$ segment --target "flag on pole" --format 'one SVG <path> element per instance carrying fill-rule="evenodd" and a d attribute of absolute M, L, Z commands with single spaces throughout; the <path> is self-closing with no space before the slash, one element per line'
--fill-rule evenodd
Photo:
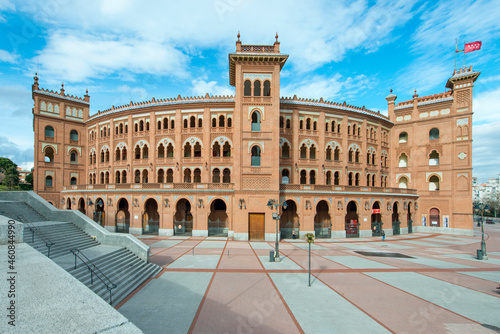
<path fill-rule="evenodd" d="M 480 49 L 482 44 L 481 41 L 475 41 L 477 42 L 469 43 L 465 44 L 464 53 L 466 53 L 478 50 Z"/>

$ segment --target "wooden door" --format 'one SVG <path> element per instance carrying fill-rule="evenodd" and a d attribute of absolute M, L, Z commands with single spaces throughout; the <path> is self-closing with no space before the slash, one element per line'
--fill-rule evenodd
<path fill-rule="evenodd" d="M 265 232 L 265 214 L 261 213 L 249 213 L 249 240 L 264 240 Z"/>

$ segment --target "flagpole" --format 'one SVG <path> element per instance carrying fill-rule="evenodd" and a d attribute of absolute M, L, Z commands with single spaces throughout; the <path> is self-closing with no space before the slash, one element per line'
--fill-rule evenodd
<path fill-rule="evenodd" d="M 456 42 L 455 57 L 455 70 L 456 72 L 456 68 L 457 56 L 457 50 L 458 52 L 457 45 L 457 40 L 456 38 Z"/>
<path fill-rule="evenodd" d="M 465 65 L 465 39 L 464 42 L 464 70 L 466 66 Z"/>

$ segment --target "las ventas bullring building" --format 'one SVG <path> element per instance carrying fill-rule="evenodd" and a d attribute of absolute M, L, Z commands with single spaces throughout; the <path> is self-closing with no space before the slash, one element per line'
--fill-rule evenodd
<path fill-rule="evenodd" d="M 421 97 L 415 94 L 411 100 L 396 103 L 397 96 L 391 91 L 387 98 L 389 117 L 366 109 L 342 103 L 294 97 L 280 97 L 280 72 L 289 56 L 281 53 L 277 36 L 273 45 L 243 45 L 238 37 L 235 52 L 229 54 L 229 83 L 235 87 L 235 96 L 179 97 L 126 104 L 90 115 L 90 98 L 87 92 L 82 98 L 66 95 L 63 87 L 57 92 L 41 88 L 36 75 L 32 88 L 35 141 L 35 191 L 57 208 L 79 210 L 110 231 L 146 234 L 196 236 L 225 236 L 239 240 L 275 240 L 278 221 L 281 238 L 301 237 L 308 232 L 319 238 L 369 237 L 380 235 L 383 229 L 387 235 L 421 231 L 472 235 L 472 91 L 474 82 L 481 73 L 468 68 L 459 69 L 447 80 L 445 93 Z M 287 206 L 279 206 L 280 221 L 272 219 L 277 210 L 268 206 L 269 199 Z"/>

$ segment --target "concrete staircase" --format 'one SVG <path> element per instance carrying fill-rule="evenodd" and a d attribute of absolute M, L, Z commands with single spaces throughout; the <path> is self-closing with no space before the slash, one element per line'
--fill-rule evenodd
<path fill-rule="evenodd" d="M 36 222 L 45 221 L 49 220 L 33 208 L 27 204 L 23 202 L 13 201 L 0 201 L 0 214 L 4 216 L 8 217 L 12 219 L 18 220 L 18 215 L 22 215 L 26 217 L 30 222 Z"/>
<path fill-rule="evenodd" d="M 33 223 L 37 230 L 47 237 L 50 241 L 54 243 L 50 250 L 50 258 L 54 258 L 60 256 L 69 254 L 71 249 L 77 249 L 81 250 L 98 245 L 100 244 L 72 223 L 48 222 L 46 223 Z M 30 227 L 24 227 L 24 242 L 36 249 L 46 256 L 48 255 L 48 249 L 45 242 L 36 231 L 34 234 L 34 239 Z"/>
<path fill-rule="evenodd" d="M 122 248 L 93 259 L 92 261 L 106 277 L 106 278 L 117 286 L 111 290 L 112 296 L 112 301 L 111 305 L 116 305 L 146 280 L 157 275 L 163 269 L 157 265 L 152 263 L 147 264 L 125 248 Z M 92 283 L 91 273 L 87 266 L 77 259 L 77 265 L 76 269 L 73 267 L 67 271 L 83 283 L 103 299 L 109 303 L 110 299 L 109 291 L 104 283 L 94 274 Z M 104 281 L 109 282 L 103 276 Z"/>

